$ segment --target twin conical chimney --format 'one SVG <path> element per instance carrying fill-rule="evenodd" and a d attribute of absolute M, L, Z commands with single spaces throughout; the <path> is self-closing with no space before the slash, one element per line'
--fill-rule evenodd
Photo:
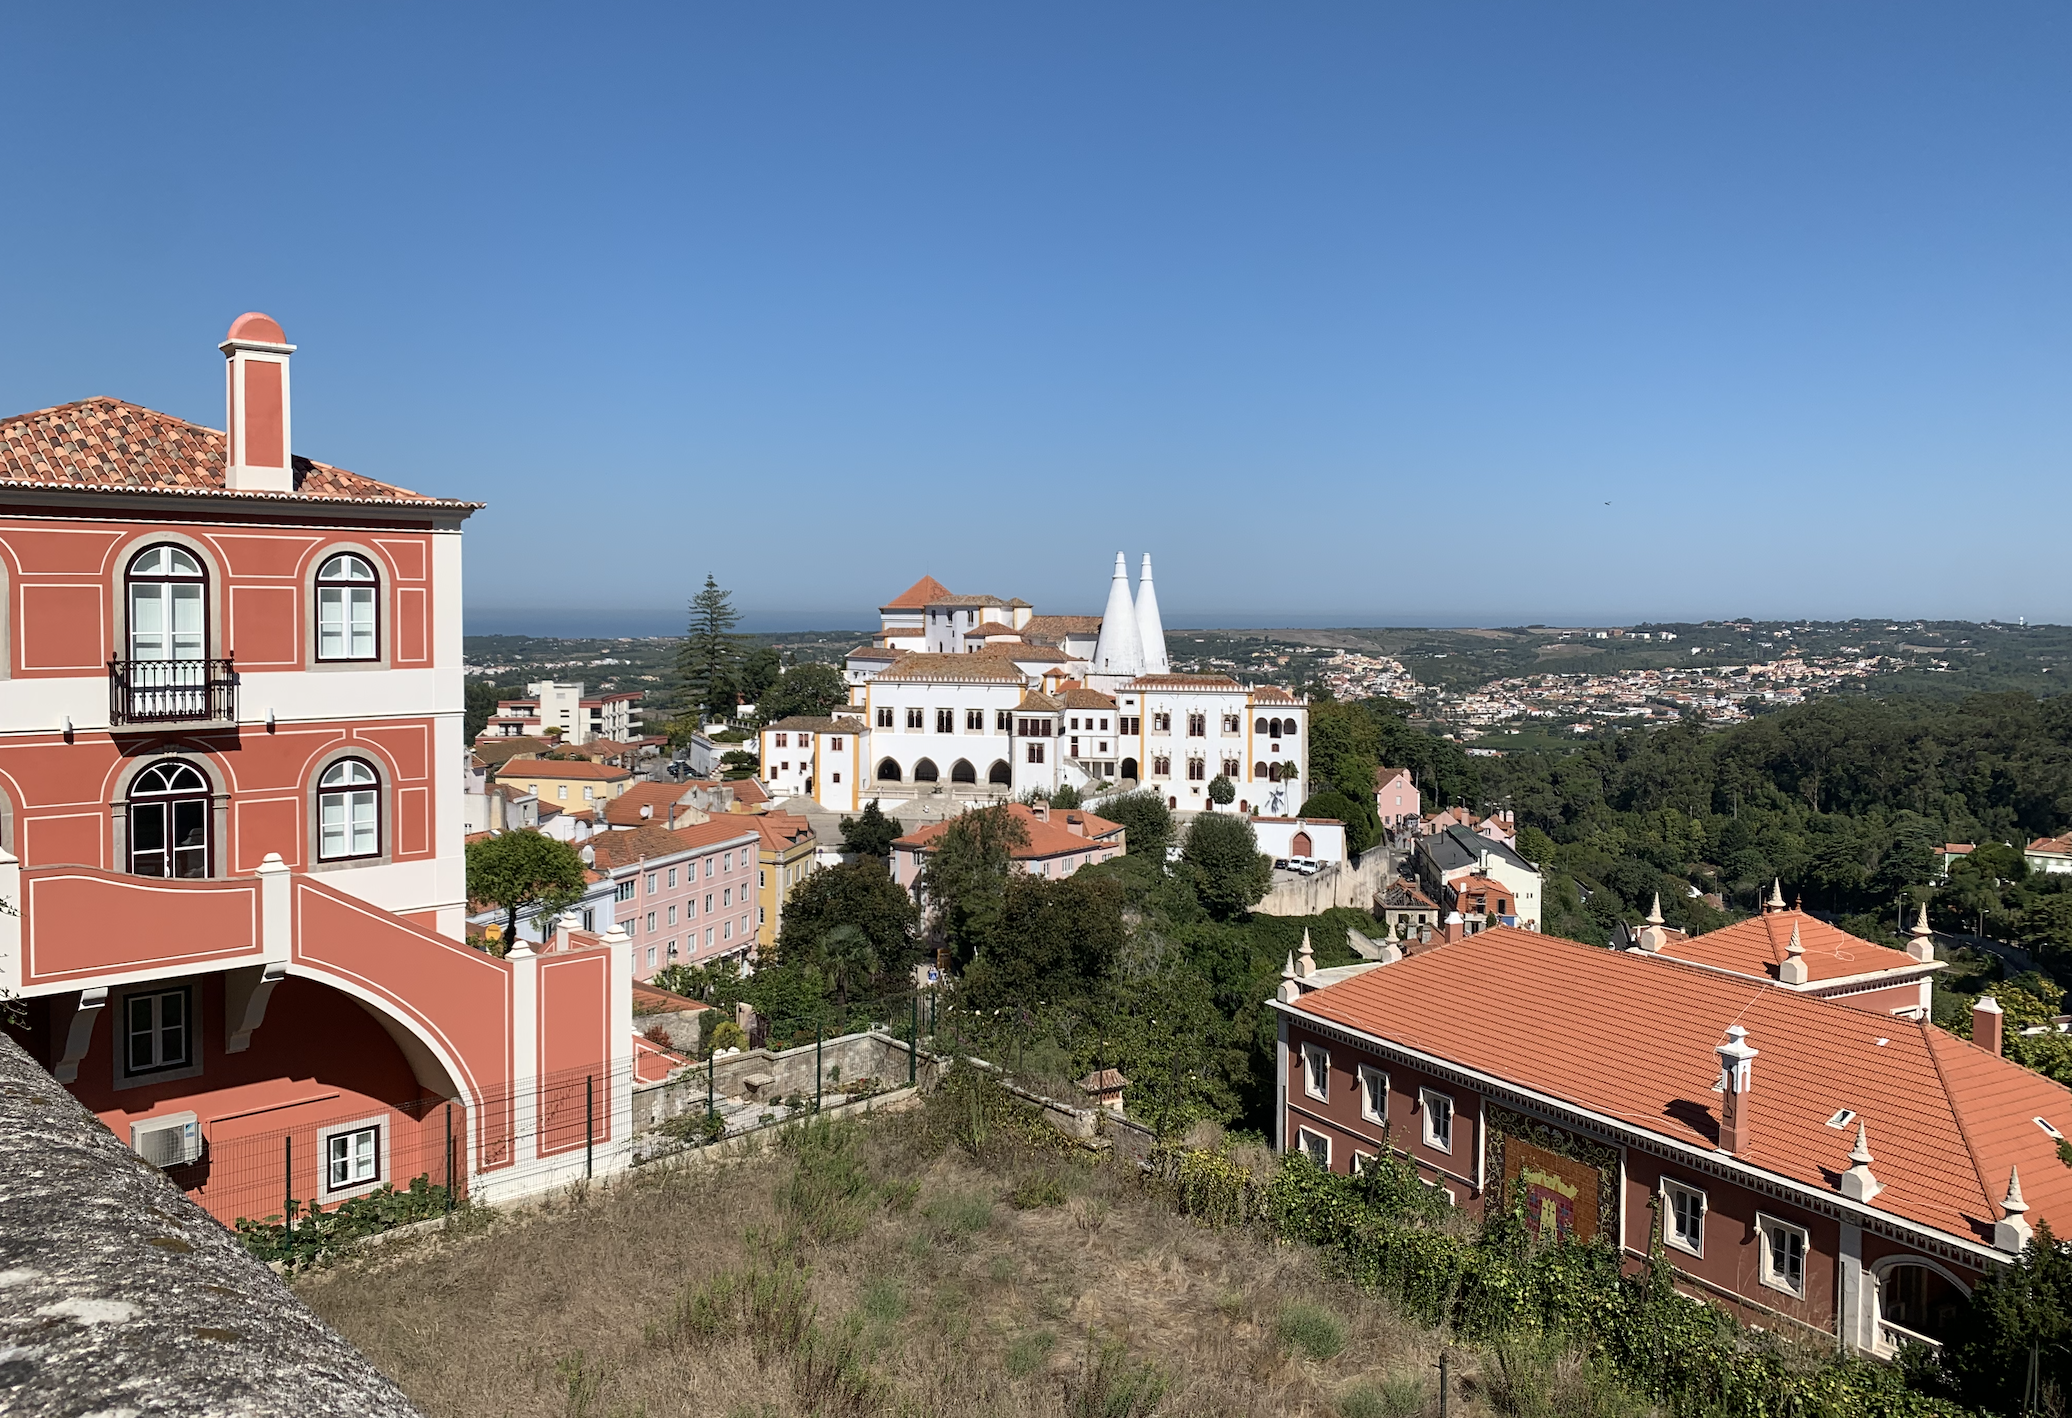
<path fill-rule="evenodd" d="M 1092 673 L 1132 678 L 1144 672 L 1144 656 L 1138 629 L 1137 613 L 1131 598 L 1125 553 L 1117 552 L 1112 581 L 1092 664 Z"/>
<path fill-rule="evenodd" d="M 1148 552 L 1143 555 L 1135 605 L 1135 612 L 1143 661 L 1143 674 L 1166 675 L 1170 670 L 1161 618 L 1154 588 L 1151 557 Z"/>

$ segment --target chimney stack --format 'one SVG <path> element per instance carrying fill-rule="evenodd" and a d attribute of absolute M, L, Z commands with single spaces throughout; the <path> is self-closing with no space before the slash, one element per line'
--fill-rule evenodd
<path fill-rule="evenodd" d="M 1737 1024 L 1727 1028 L 1728 1041 L 1717 1046 L 1716 1052 L 1721 1061 L 1722 1070 L 1718 1086 L 1722 1094 L 1718 1150 L 1735 1155 L 1743 1155 L 1750 1145 L 1752 1136 L 1748 1097 L 1752 1084 L 1752 1061 L 1760 1052 L 1746 1043 L 1746 1030 Z"/>
<path fill-rule="evenodd" d="M 226 358 L 226 487 L 233 491 L 293 492 L 289 359 L 296 347 L 287 343 L 283 329 L 271 318 L 255 311 L 237 317 L 220 347 Z"/>
<path fill-rule="evenodd" d="M 1643 926 L 1637 934 L 1637 944 L 1642 951 L 1654 953 L 1660 951 L 1666 942 L 1666 936 L 1658 892 L 1654 896 L 1652 906 Z"/>
<path fill-rule="evenodd" d="M 1983 996 L 1975 1002 L 1972 1011 L 1972 1042 L 1993 1055 L 2002 1053 L 2004 1025 L 2003 1011 L 1992 996 Z"/>

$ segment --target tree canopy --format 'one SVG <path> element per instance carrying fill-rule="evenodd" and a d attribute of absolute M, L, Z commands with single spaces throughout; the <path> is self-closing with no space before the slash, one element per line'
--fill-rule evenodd
<path fill-rule="evenodd" d="M 843 816 L 839 824 L 844 850 L 858 853 L 884 861 L 889 857 L 892 844 L 906 832 L 898 819 L 883 812 L 878 799 L 874 798 L 866 804 L 861 814 L 855 817 Z"/>
<path fill-rule="evenodd" d="M 691 601 L 686 639 L 677 659 L 688 711 L 721 717 L 731 714 L 740 701 L 739 669 L 743 658 L 739 639 L 733 632 L 740 618 L 728 594 L 709 573 L 702 588 Z"/>
<path fill-rule="evenodd" d="M 967 963 L 998 937 L 1001 928 L 1012 849 L 1028 845 L 1028 835 L 1022 820 L 1003 805 L 969 811 L 951 820 L 930 846 L 919 881 L 933 924 L 960 964 Z"/>
<path fill-rule="evenodd" d="M 1249 820 L 1235 815 L 1205 813 L 1197 815 L 1189 826 L 1181 859 L 1203 907 L 1216 919 L 1227 920 L 1243 916 L 1265 896 L 1271 885 L 1271 860 L 1258 851 L 1255 832 Z"/>
<path fill-rule="evenodd" d="M 574 847 L 530 829 L 505 831 L 467 844 L 465 853 L 467 889 L 470 899 L 493 905 L 505 911 L 505 941 L 516 942 L 520 916 L 555 915 L 580 900 L 586 890 L 585 867 Z"/>
<path fill-rule="evenodd" d="M 753 693 L 759 722 L 766 725 L 791 716 L 826 717 L 847 704 L 847 689 L 840 671 L 834 666 L 818 663 L 794 664 Z"/>

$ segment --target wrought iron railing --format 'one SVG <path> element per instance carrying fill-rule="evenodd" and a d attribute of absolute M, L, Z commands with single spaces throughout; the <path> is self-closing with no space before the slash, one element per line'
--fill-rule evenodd
<path fill-rule="evenodd" d="M 109 660 L 110 720 L 113 726 L 178 722 L 235 722 L 238 678 L 231 658 L 217 659 Z"/>

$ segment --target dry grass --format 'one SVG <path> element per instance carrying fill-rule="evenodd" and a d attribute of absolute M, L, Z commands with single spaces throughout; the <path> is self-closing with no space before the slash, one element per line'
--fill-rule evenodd
<path fill-rule="evenodd" d="M 1138 1191 L 1134 1177 L 992 1129 L 976 1149 L 949 1142 L 940 1104 L 722 1164 L 657 1168 L 520 1213 L 488 1216 L 466 1231 L 405 1242 L 304 1278 L 303 1297 L 394 1377 L 432 1418 L 545 1414 L 558 1418 L 784 1418 L 807 1414 L 1144 1416 L 1148 1414 L 1339 1414 L 1346 1418 L 1404 1418 L 1436 1409 L 1433 1375 L 1440 1338 L 1358 1291 L 1324 1278 L 1315 1256 L 1240 1233 L 1204 1231 Z"/>

